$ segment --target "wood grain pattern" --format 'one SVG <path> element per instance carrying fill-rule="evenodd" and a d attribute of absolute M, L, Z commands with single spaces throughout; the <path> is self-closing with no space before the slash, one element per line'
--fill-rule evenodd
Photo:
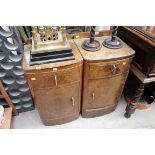
<path fill-rule="evenodd" d="M 140 31 L 137 31 L 136 27 L 119 27 L 118 32 L 118 36 L 123 40 L 136 51 L 135 57 L 134 58 L 134 62 L 135 64 L 142 73 L 149 77 L 154 77 L 155 75 L 155 38 L 153 41 L 151 38 L 151 34 L 147 33 L 144 30 L 144 33 L 141 33 Z M 142 31 L 143 32 L 143 29 Z M 145 33 L 147 34 L 144 34 Z"/>
<path fill-rule="evenodd" d="M 67 85 L 64 87 L 58 87 L 51 89 L 40 89 L 36 90 L 34 94 L 35 94 L 36 98 L 35 97 L 35 102 L 37 106 L 37 108 L 41 117 L 41 118 L 45 125 L 54 125 L 57 119 L 59 122 L 55 124 L 64 123 L 66 118 L 68 118 L 68 116 L 72 116 L 72 115 L 76 114 L 76 116 L 79 116 L 80 108 L 80 103 L 79 99 L 80 95 L 79 93 L 81 92 L 80 89 L 80 83 L 78 82 L 76 83 Z M 72 121 L 72 118 L 71 119 Z"/>
<path fill-rule="evenodd" d="M 74 120 L 78 118 L 80 114 L 81 101 L 81 97 L 82 75 L 82 58 L 76 46 L 73 41 L 70 41 L 73 48 L 73 52 L 75 56 L 75 60 L 62 62 L 45 64 L 33 66 L 28 66 L 28 61 L 24 61 L 23 64 L 25 70 L 25 74 L 27 78 L 34 100 L 34 102 L 39 113 L 40 117 L 42 121 L 45 125 L 53 125 L 66 123 Z M 36 69 L 36 67 L 38 67 L 41 69 Z"/>
<path fill-rule="evenodd" d="M 133 50 L 128 46 L 124 43 L 123 42 L 123 47 L 120 49 L 114 50 L 103 47 L 102 48 L 101 50 L 94 52 L 88 52 L 81 48 L 82 43 L 85 39 L 79 39 L 74 40 L 84 60 L 83 79 L 83 84 L 82 105 L 82 117 L 94 117 L 103 115 L 111 112 L 115 110 L 116 107 L 123 90 L 128 74 L 133 57 L 134 53 L 134 50 Z M 98 38 L 95 38 L 102 43 L 105 38 L 108 38 L 106 37 L 102 37 Z"/>
<path fill-rule="evenodd" d="M 84 41 L 87 38 L 82 38 L 84 39 L 75 39 L 74 41 L 78 47 L 79 50 L 83 58 L 87 61 L 97 61 L 102 60 L 107 61 L 113 59 L 119 59 L 128 57 L 135 54 L 135 51 L 128 46 L 128 45 L 123 42 L 123 47 L 120 49 L 109 49 L 103 46 L 102 47 L 99 51 L 93 52 L 85 51 L 81 46 Z M 104 36 L 102 37 L 96 37 L 95 39 L 99 41 L 102 45 L 103 40 L 109 36 Z"/>
<path fill-rule="evenodd" d="M 89 63 L 89 77 L 90 79 L 103 77 L 108 77 L 108 76 L 110 77 L 114 75 L 117 75 L 128 72 L 128 70 L 129 70 L 132 59 L 133 58 L 128 58 L 130 59 L 125 59 L 114 61 L 103 62 L 97 63 Z M 115 68 L 113 68 L 114 66 Z M 115 69 L 115 71 L 113 70 Z"/>
<path fill-rule="evenodd" d="M 42 70 L 38 73 L 27 73 L 27 75 L 26 75 L 29 81 L 30 82 L 34 89 L 49 88 L 56 87 L 57 85 L 61 85 L 77 81 L 80 81 L 80 67 L 78 66 L 73 66 L 73 67 L 62 69 L 61 67 L 57 68 L 57 71 L 53 71 L 52 69 L 46 70 L 47 71 Z M 50 86 L 49 84 L 50 82 Z M 58 81 L 55 81 L 56 80 Z"/>
<path fill-rule="evenodd" d="M 116 107 L 123 90 L 127 77 L 129 70 L 131 62 L 128 58 L 127 60 L 122 60 L 126 62 L 129 67 L 128 68 L 127 67 L 125 72 L 120 72 L 120 74 L 110 75 L 110 76 L 105 74 L 104 70 L 103 71 L 99 70 L 99 74 L 98 72 L 96 72 L 90 76 L 90 66 L 91 62 L 90 64 L 85 62 L 84 63 L 84 69 L 83 86 L 83 90 L 82 109 L 82 116 L 85 117 L 94 117 L 106 114 L 115 110 Z M 103 76 L 99 76 L 98 78 L 98 75 L 103 75 Z M 116 63 L 115 59 L 114 62 Z M 132 59 L 131 57 L 130 60 Z"/>
<path fill-rule="evenodd" d="M 131 70 L 140 81 L 145 84 L 153 82 L 155 82 L 155 77 L 148 77 L 144 74 L 133 64 L 131 66 Z"/>
<path fill-rule="evenodd" d="M 131 98 L 131 100 L 130 104 L 127 105 L 125 114 L 123 115 L 127 118 L 130 118 L 132 113 L 134 113 L 136 109 L 136 105 L 137 105 L 143 93 L 144 87 L 144 85 L 146 85 L 150 83 L 155 81 L 155 39 L 153 36 L 152 32 L 150 33 L 147 32 L 147 29 L 138 27 L 133 27 L 129 26 L 131 27 L 119 27 L 118 32 L 118 36 L 134 49 L 136 52 L 134 59 L 134 62 L 131 67 L 131 70 L 134 75 L 133 77 L 131 76 L 132 74 L 130 76 L 127 82 L 126 88 L 128 91 L 126 95 L 128 94 L 130 89 L 134 92 L 133 96 L 135 96 Z M 133 88 L 132 87 L 129 83 L 130 83 L 130 77 L 131 78 L 133 78 L 132 82 L 134 79 L 134 76 L 137 77 L 139 83 L 137 87 Z"/>

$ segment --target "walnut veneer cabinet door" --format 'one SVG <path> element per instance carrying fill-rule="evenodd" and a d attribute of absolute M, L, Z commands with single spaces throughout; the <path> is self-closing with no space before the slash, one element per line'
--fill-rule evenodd
<path fill-rule="evenodd" d="M 128 75 L 131 63 L 135 52 L 126 44 L 123 41 L 123 47 L 120 49 L 114 49 L 116 50 L 105 48 L 107 47 L 102 46 L 101 50 L 94 52 L 85 51 L 85 50 L 80 47 L 85 39 L 77 39 L 75 40 L 74 40 L 84 60 L 83 83 L 82 107 L 82 116 L 85 117 L 94 117 L 103 115 L 111 112 L 114 111 L 118 103 L 119 99 L 121 95 Z M 96 39 L 102 44 L 103 40 L 107 37 L 97 37 Z"/>
<path fill-rule="evenodd" d="M 35 102 L 37 106 L 37 108 L 41 117 L 41 118 L 45 125 L 50 125 L 61 124 L 75 119 L 79 117 L 80 107 L 80 84 L 78 81 L 77 83 L 70 85 L 68 85 L 63 87 L 59 86 L 61 87 L 42 89 L 36 90 L 35 93 L 36 99 L 35 97 Z"/>
<path fill-rule="evenodd" d="M 81 102 L 81 98 L 82 76 L 82 70 L 83 60 L 74 42 L 71 40 L 69 42 L 72 48 L 73 53 L 75 57 L 75 60 L 65 61 L 45 64 L 37 65 L 30 66 L 28 60 L 30 52 L 28 50 L 24 52 L 23 69 L 24 67 L 25 74 L 27 78 L 35 104 L 39 114 L 42 121 L 45 125 L 53 125 L 66 123 L 74 120 L 78 118 L 80 114 Z"/>

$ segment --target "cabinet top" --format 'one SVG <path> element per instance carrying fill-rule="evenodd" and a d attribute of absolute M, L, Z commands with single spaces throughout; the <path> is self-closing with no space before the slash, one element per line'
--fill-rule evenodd
<path fill-rule="evenodd" d="M 73 53 L 75 57 L 75 60 L 64 61 L 60 62 L 46 63 L 48 64 L 34 65 L 30 66 L 29 64 L 30 58 L 30 53 L 31 45 L 26 45 L 24 48 L 24 55 L 23 62 L 22 66 L 23 64 L 23 69 L 26 70 L 38 70 L 42 69 L 55 68 L 63 66 L 70 65 L 78 63 L 80 63 L 83 59 L 76 45 L 73 40 L 69 40 L 69 43 L 72 49 Z"/>
<path fill-rule="evenodd" d="M 110 36 L 105 36 L 103 37 L 96 37 L 95 39 L 99 41 L 102 46 L 102 48 L 98 51 L 92 52 L 84 50 L 81 46 L 86 39 L 89 39 L 87 38 L 77 39 L 73 41 L 76 43 L 76 44 L 80 52 L 84 59 L 88 61 L 103 60 L 120 59 L 120 58 L 129 57 L 135 54 L 135 51 L 125 43 L 122 40 L 123 46 L 123 47 L 119 49 L 111 49 L 107 48 L 102 45 L 103 40 L 109 37 Z"/>

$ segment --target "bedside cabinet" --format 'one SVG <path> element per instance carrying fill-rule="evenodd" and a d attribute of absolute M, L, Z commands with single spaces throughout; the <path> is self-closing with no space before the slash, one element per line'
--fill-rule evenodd
<path fill-rule="evenodd" d="M 115 110 L 116 107 L 123 90 L 128 74 L 133 57 L 135 52 L 127 45 L 123 42 L 123 47 L 119 49 L 109 49 L 103 46 L 102 46 L 101 50 L 94 52 L 85 51 L 85 50 L 81 48 L 82 43 L 83 43 L 86 38 L 84 39 L 78 39 L 74 40 L 84 60 L 83 85 L 82 109 L 82 116 L 85 117 L 94 117 L 103 115 L 111 112 Z M 107 37 L 97 37 L 96 40 L 97 40 L 102 44 L 103 40 Z"/>
<path fill-rule="evenodd" d="M 23 66 L 34 100 L 34 102 L 39 113 L 41 119 L 45 125 L 53 125 L 65 123 L 72 121 L 78 118 L 80 113 L 81 101 L 81 97 L 82 75 L 82 58 L 74 42 L 70 40 L 70 44 L 72 48 L 74 56 L 75 56 L 75 60 L 73 60 L 51 63 L 38 65 L 30 66 L 28 60 L 29 52 L 25 51 Z"/>

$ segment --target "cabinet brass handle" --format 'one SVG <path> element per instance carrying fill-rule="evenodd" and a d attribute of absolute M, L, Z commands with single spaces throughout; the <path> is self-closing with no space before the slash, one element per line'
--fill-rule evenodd
<path fill-rule="evenodd" d="M 76 32 L 75 34 L 72 34 L 72 39 L 76 39 L 80 37 L 79 36 Z"/>
<path fill-rule="evenodd" d="M 112 65 L 111 68 L 112 74 L 116 74 L 117 69 L 116 65 Z"/>
<path fill-rule="evenodd" d="M 92 96 L 93 101 L 95 98 L 95 93 L 93 91 Z"/>
<path fill-rule="evenodd" d="M 95 94 L 94 91 L 91 95 L 91 97 L 92 99 L 91 98 L 90 104 L 92 104 L 95 99 Z"/>
<path fill-rule="evenodd" d="M 71 99 L 73 107 L 75 104 L 75 98 L 73 97 Z"/>
<path fill-rule="evenodd" d="M 57 86 L 58 85 L 57 81 L 57 77 L 58 76 L 54 75 L 55 85 Z"/>

